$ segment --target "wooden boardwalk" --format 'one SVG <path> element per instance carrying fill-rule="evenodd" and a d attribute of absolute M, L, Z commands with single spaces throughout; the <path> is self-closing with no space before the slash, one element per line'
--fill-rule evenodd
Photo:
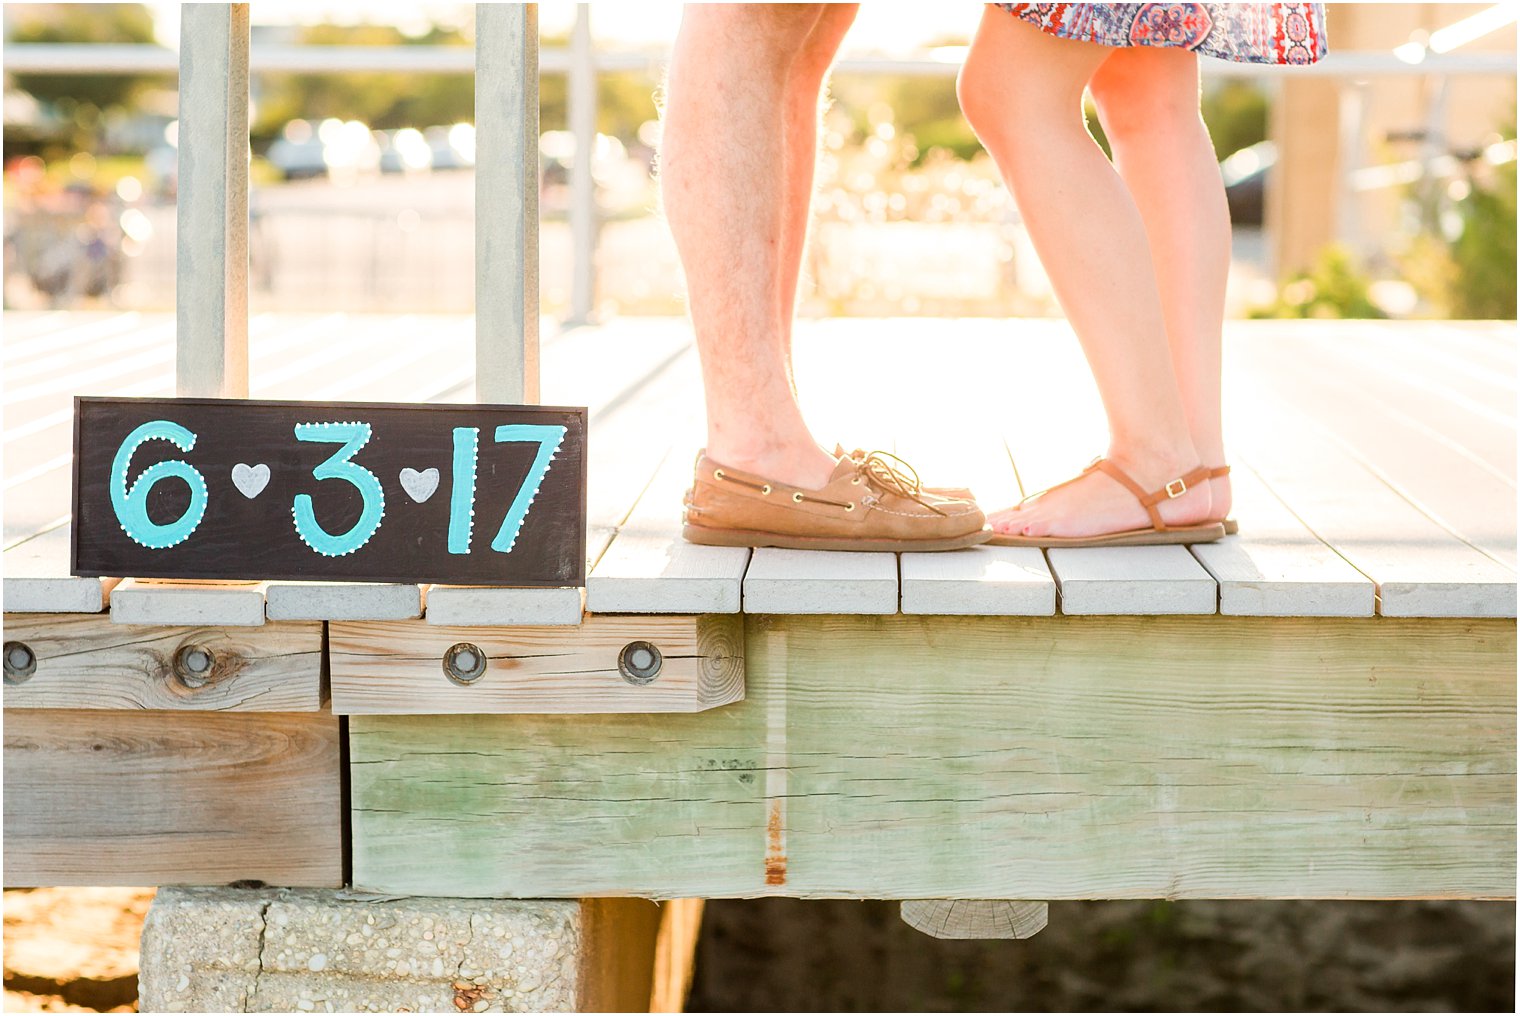
<path fill-rule="evenodd" d="M 693 547 L 677 539 L 679 503 L 702 432 L 697 365 L 687 326 L 671 320 L 635 320 L 550 334 L 544 345 L 544 402 L 591 407 L 589 578 L 584 607 L 595 613 L 1168 614 L 1511 617 L 1515 616 L 1516 352 L 1513 326 L 1501 324 L 1345 322 L 1233 323 L 1227 348 L 1227 402 L 1241 535 L 1210 546 L 1053 551 L 984 548 L 948 554 L 836 554 Z M 582 615 L 578 591 L 318 586 L 287 583 L 252 589 L 203 589 L 178 597 L 128 580 L 108 598 L 109 580 L 66 578 L 71 395 L 170 395 L 173 387 L 173 321 L 168 315 L 13 313 L 5 316 L 5 590 L 7 611 L 71 611 L 109 602 L 118 620 L 258 625 L 267 619 L 392 619 L 424 615 L 434 623 L 577 623 Z M 916 465 L 928 483 L 969 483 L 990 509 L 1070 475 L 1106 444 L 1103 420 L 1075 342 L 1061 322 L 900 320 L 804 323 L 797 342 L 799 386 L 816 433 L 852 446 L 893 450 Z M 472 321 L 461 317 L 261 316 L 251 322 L 253 398 L 467 402 L 472 396 Z"/>
<path fill-rule="evenodd" d="M 7 759 L 7 882 L 261 878 L 276 884 L 337 884 L 343 871 L 335 788 L 351 779 L 353 883 L 418 895 L 808 895 L 1030 899 L 1177 896 L 1512 896 L 1515 875 L 1516 341 L 1513 323 L 1232 322 L 1226 340 L 1227 409 L 1240 535 L 1209 546 L 1050 551 L 984 548 L 941 554 L 842 554 L 694 547 L 678 539 L 679 504 L 703 430 L 696 354 L 684 322 L 643 318 L 544 334 L 542 401 L 590 407 L 588 584 L 584 590 L 300 583 L 180 584 L 67 576 L 71 396 L 172 394 L 175 329 L 170 314 L 6 314 L 4 580 L 7 639 L 26 637 L 44 663 L 33 680 L 7 685 Z M 820 438 L 903 455 L 930 484 L 969 484 L 990 509 L 1070 475 L 1106 445 L 1104 422 L 1074 339 L 1063 322 L 898 319 L 802 322 L 796 339 L 797 385 Z M 277 315 L 250 321 L 252 397 L 423 402 L 472 400 L 473 320 L 457 316 Z M 249 802 L 274 802 L 303 851 L 271 865 L 277 846 L 247 839 L 268 823 L 221 803 L 227 784 L 200 773 L 178 782 L 176 807 L 201 846 L 252 842 L 188 873 L 177 834 L 144 835 L 154 785 L 111 782 L 123 759 L 176 757 L 176 740 L 151 724 L 166 709 L 183 744 L 230 743 Z M 130 655 L 145 636 L 171 648 L 191 636 L 244 662 L 232 678 L 187 691 Z M 51 794 L 77 757 L 104 742 L 113 750 L 94 764 L 102 793 L 127 793 L 138 805 L 102 815 L 83 794 L 60 835 Z M 437 656 L 459 640 L 481 644 L 492 659 L 548 660 L 470 688 L 444 681 Z M 661 643 L 672 665 L 648 687 L 621 682 L 604 659 L 635 637 Z M 141 731 L 103 738 L 123 709 L 139 710 Z M 230 723 L 223 710 L 268 714 L 268 724 Z M 335 715 L 349 715 L 346 776 Z"/>

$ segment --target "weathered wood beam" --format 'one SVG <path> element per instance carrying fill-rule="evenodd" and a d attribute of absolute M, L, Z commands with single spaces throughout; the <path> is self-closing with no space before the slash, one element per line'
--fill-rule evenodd
<path fill-rule="evenodd" d="M 743 619 L 735 615 L 643 616 L 589 615 L 580 627 L 473 627 L 432 625 L 424 622 L 333 622 L 328 633 L 333 709 L 342 714 L 633 713 L 696 712 L 738 701 L 745 695 Z"/>
<path fill-rule="evenodd" d="M 7 886 L 222 884 L 247 879 L 288 886 L 338 887 L 343 879 L 340 742 L 337 718 L 328 713 L 244 714 L 7 709 L 4 732 L 4 881 Z"/>
<path fill-rule="evenodd" d="M 245 628 L 135 626 L 119 624 L 100 614 L 5 615 L 5 673 L 4 704 L 6 709 L 97 709 L 292 712 L 313 712 L 321 708 L 323 635 L 321 622 L 288 622 Z"/>
<path fill-rule="evenodd" d="M 1513 897 L 1515 880 L 1515 622 L 1502 620 L 1350 618 L 988 617 L 747 617 L 745 702 L 698 716 L 527 716 L 355 717 L 350 720 L 355 884 L 396 893 L 516 896 L 638 895 L 988 899 Z"/>

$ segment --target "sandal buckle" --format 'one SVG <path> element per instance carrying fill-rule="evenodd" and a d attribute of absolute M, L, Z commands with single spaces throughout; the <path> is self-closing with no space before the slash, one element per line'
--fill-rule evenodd
<path fill-rule="evenodd" d="M 1184 480 L 1180 478 L 1172 480 L 1166 485 L 1165 490 L 1168 498 L 1174 499 L 1181 496 L 1186 493 L 1188 489 Z"/>

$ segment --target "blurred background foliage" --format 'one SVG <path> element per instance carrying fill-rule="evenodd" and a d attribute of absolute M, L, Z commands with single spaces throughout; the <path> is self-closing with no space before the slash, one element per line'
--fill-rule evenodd
<path fill-rule="evenodd" d="M 1057 312 L 1013 204 L 959 111 L 953 77 L 840 73 L 834 78 L 825 115 L 806 308 L 813 313 L 1049 314 Z M 1220 159 L 1260 152 L 1255 178 L 1233 187 L 1237 270 L 1248 279 L 1232 305 L 1236 312 L 1275 316 L 1399 316 L 1514 317 L 1516 308 L 1516 177 L 1514 161 L 1493 164 L 1468 151 L 1456 176 L 1433 177 L 1392 194 L 1400 225 L 1360 247 L 1327 246 L 1306 269 L 1275 278 L 1262 232 L 1262 195 L 1272 179 L 1273 79 L 1206 77 L 1201 109 Z M 62 207 L 61 193 L 133 206 L 140 250 L 154 251 L 155 206 L 172 211 L 176 101 L 173 75 L 80 73 L 7 75 L 6 198 L 8 211 L 45 208 L 59 237 L 58 222 L 83 213 Z M 660 222 L 654 177 L 659 79 L 649 70 L 598 74 L 598 202 L 602 223 L 599 278 L 612 310 L 627 313 L 679 313 L 679 273 Z M 253 176 L 267 228 L 277 232 L 283 199 L 315 185 L 271 164 L 270 151 L 288 129 L 335 119 L 382 134 L 466 124 L 473 120 L 473 81 L 466 73 L 258 73 L 253 81 Z M 142 4 L 8 4 L 5 9 L 11 40 L 26 43 L 155 43 L 154 13 Z M 472 45 L 467 22 L 401 26 L 373 23 L 261 25 L 263 41 L 286 45 L 406 47 Z M 540 79 L 540 113 L 545 139 L 543 206 L 546 225 L 562 224 L 567 206 L 567 77 L 550 72 Z M 437 200 L 404 198 L 447 258 L 470 223 L 445 218 L 467 212 L 460 180 L 425 182 L 409 175 L 374 179 L 374 194 L 431 189 Z M 545 233 L 546 307 L 555 307 L 557 242 L 552 228 Z M 334 171 L 321 185 L 348 189 L 344 207 L 357 222 L 360 190 L 372 179 L 340 180 Z M 369 198 L 367 231 L 398 215 L 396 197 Z M 1412 157 L 1390 138 L 1370 138 L 1372 157 L 1392 162 Z M 968 37 L 947 34 L 924 43 L 948 58 Z M 12 121 L 12 96 L 36 103 L 36 117 Z M 540 40 L 545 48 L 567 48 L 569 38 L 549 31 Z M 1088 129 L 1107 148 L 1102 125 L 1089 107 Z M 124 266 L 123 278 L 141 275 L 151 257 Z M 1515 137 L 1513 111 L 1492 137 Z M 311 198 L 300 211 L 309 220 L 325 203 Z M 458 266 L 428 257 L 437 271 L 458 275 Z M 413 274 L 409 262 L 394 269 L 397 279 Z M 350 288 L 376 292 L 373 278 Z M 279 266 L 267 264 L 265 278 L 279 278 Z M 162 287 L 142 285 L 133 300 Z M 938 289 L 919 292 L 932 275 Z"/>

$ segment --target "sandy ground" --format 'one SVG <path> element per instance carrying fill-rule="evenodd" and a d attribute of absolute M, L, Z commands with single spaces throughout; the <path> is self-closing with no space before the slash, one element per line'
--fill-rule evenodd
<path fill-rule="evenodd" d="M 1220 901 L 1055 903 L 1048 928 L 1027 942 L 940 942 L 902 925 L 894 902 L 710 900 L 705 915 L 689 1011 L 1514 1011 L 1515 908 L 1514 904 L 1428 901 L 1390 902 Z M 45 889 L 5 891 L 5 1012 L 135 1012 L 139 934 L 152 889 Z"/>
<path fill-rule="evenodd" d="M 155 890 L 138 888 L 53 888 L 4 891 L 4 1008 L 6 1012 L 136 1012 L 138 945 L 142 924 Z"/>

